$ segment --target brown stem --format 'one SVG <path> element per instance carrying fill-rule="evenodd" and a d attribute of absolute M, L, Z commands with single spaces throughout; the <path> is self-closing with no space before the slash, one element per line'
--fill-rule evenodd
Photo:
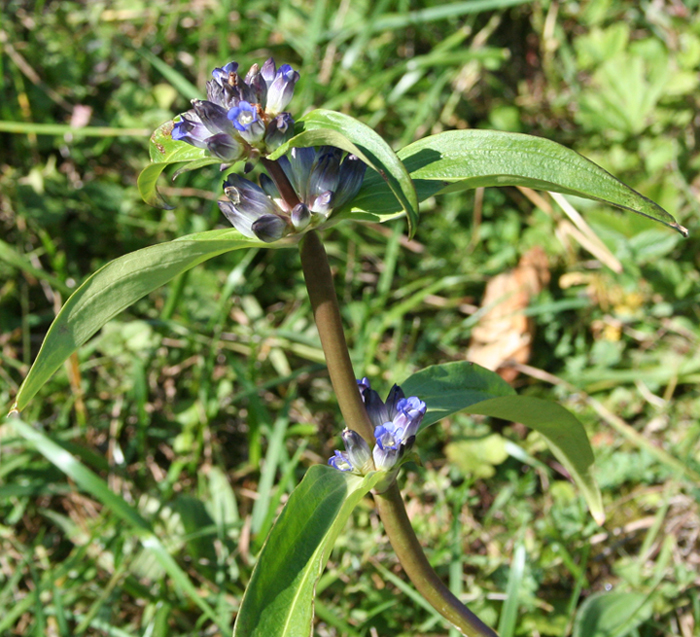
<path fill-rule="evenodd" d="M 372 426 L 358 390 L 344 335 L 340 313 L 326 252 L 316 232 L 310 231 L 304 237 L 300 245 L 302 267 L 308 292 L 334 390 L 346 425 L 363 436 L 372 447 L 375 442 Z M 484 624 L 459 601 L 443 583 L 430 565 L 410 524 L 398 487 L 394 482 L 389 489 L 380 495 L 375 495 L 375 501 L 381 518 L 392 545 L 405 571 L 417 589 L 441 615 L 451 622 L 467 637 L 497 637 L 496 633 Z"/>
<path fill-rule="evenodd" d="M 331 381 L 346 425 L 360 434 L 372 446 L 374 442 L 373 428 L 368 417 L 358 389 L 343 330 L 336 294 L 326 252 L 315 230 L 305 234 L 300 246 L 302 268 Z"/>
<path fill-rule="evenodd" d="M 283 170 L 277 161 L 270 160 L 262 157 L 261 161 L 265 167 L 276 186 L 282 197 L 291 210 L 295 206 L 300 203 L 299 197 L 292 186 Z"/>
<path fill-rule="evenodd" d="M 398 486 L 394 481 L 389 489 L 380 495 L 374 495 L 375 502 L 391 544 L 404 570 L 416 588 L 422 595 L 440 614 L 457 627 L 467 637 L 498 637 L 496 632 L 486 625 L 460 601 L 441 580 L 428 561 L 416 536 L 407 514 Z"/>

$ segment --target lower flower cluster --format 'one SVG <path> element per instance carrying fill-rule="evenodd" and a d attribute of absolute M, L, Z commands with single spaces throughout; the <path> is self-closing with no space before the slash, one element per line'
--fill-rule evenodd
<path fill-rule="evenodd" d="M 356 432 L 346 428 L 342 434 L 346 451 L 335 451 L 334 456 L 329 459 L 328 464 L 341 471 L 363 475 L 374 469 L 388 471 L 399 465 L 407 452 L 412 448 L 418 430 L 426 411 L 426 404 L 416 397 L 406 398 L 400 387 L 395 384 L 390 391 L 386 401 L 382 401 L 377 392 L 372 390 L 368 378 L 358 379 L 358 386 L 369 417 L 374 428 L 375 446 L 371 451 L 366 441 Z"/>
<path fill-rule="evenodd" d="M 361 188 L 366 165 L 351 153 L 343 157 L 343 151 L 334 147 L 324 146 L 319 148 L 294 148 L 286 155 L 276 160 L 280 171 L 269 176 L 260 174 L 260 186 L 236 174 L 230 174 L 224 184 L 224 192 L 229 200 L 218 201 L 221 211 L 237 230 L 247 237 L 259 239 L 266 242 L 274 242 L 287 235 L 299 233 L 318 226 L 326 221 L 332 213 L 349 203 Z M 292 187 L 291 203 L 289 193 L 284 198 L 285 187 Z M 285 180 L 285 184 L 278 184 L 275 180 Z"/>

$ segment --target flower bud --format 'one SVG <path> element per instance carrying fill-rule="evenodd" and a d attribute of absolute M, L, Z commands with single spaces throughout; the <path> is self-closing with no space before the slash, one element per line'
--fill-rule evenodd
<path fill-rule="evenodd" d="M 291 220 L 295 230 L 300 231 L 304 230 L 309 224 L 311 220 L 311 214 L 307 206 L 303 203 L 299 203 L 291 210 Z"/>
<path fill-rule="evenodd" d="M 342 436 L 347 453 L 347 456 L 355 471 L 365 474 L 372 469 L 372 456 L 367 442 L 356 432 L 347 428 L 343 431 Z"/>
<path fill-rule="evenodd" d="M 274 150 L 294 136 L 294 121 L 292 117 L 289 113 L 281 113 L 274 118 L 268 125 L 265 135 L 265 144 L 269 150 Z"/>
<path fill-rule="evenodd" d="M 286 221 L 281 216 L 274 214 L 268 214 L 260 217 L 252 223 L 251 228 L 256 237 L 268 243 L 276 241 L 283 237 L 288 227 Z"/>
<path fill-rule="evenodd" d="M 226 109 L 211 101 L 197 100 L 192 100 L 193 108 L 206 128 L 213 134 L 223 133 L 232 134 L 234 130 L 232 123 L 228 118 Z"/>
<path fill-rule="evenodd" d="M 210 153 L 215 156 L 226 162 L 234 162 L 243 157 L 245 151 L 242 145 L 229 135 L 221 133 L 207 138 L 206 142 L 206 146 Z"/>
<path fill-rule="evenodd" d="M 275 115 L 283 111 L 291 100 L 294 92 L 294 87 L 300 76 L 290 65 L 286 64 L 280 67 L 276 72 L 274 80 L 268 86 L 266 108 L 266 112 L 271 115 Z"/>

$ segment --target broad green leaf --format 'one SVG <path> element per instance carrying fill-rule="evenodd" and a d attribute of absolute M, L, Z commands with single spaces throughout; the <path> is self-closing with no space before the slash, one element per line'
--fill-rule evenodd
<path fill-rule="evenodd" d="M 421 427 L 432 424 L 443 418 L 461 411 L 495 417 L 521 423 L 539 432 L 545 439 L 557 458 L 568 471 L 583 493 L 594 519 L 601 525 L 604 520 L 604 515 L 601 496 L 592 474 L 594 456 L 584 427 L 571 413 L 559 404 L 535 398 L 515 395 L 514 390 L 495 373 L 472 363 L 464 361 L 432 366 L 418 372 L 400 384 L 406 396 L 416 396 L 427 403 L 427 412 Z"/>
<path fill-rule="evenodd" d="M 9 417 L 4 422 L 68 477 L 82 490 L 89 493 L 103 504 L 105 508 L 129 525 L 134 533 L 139 539 L 143 547 L 152 553 L 160 565 L 172 579 L 175 585 L 185 594 L 226 634 L 230 628 L 216 614 L 187 576 L 153 532 L 149 523 L 130 505 L 122 497 L 110 490 L 106 483 L 92 471 L 79 462 L 74 456 L 35 428 L 14 417 Z"/>
<path fill-rule="evenodd" d="M 547 139 L 509 132 L 481 130 L 461 130 L 441 133 L 418 141 L 400 150 L 397 155 L 403 161 L 413 180 L 420 201 L 439 193 L 479 187 L 502 186 L 521 186 L 573 195 L 599 201 L 649 217 L 668 225 L 687 237 L 687 230 L 678 224 L 670 214 L 652 201 L 625 185 L 602 168 L 574 151 Z M 388 189 L 375 179 L 367 179 L 362 190 L 353 203 L 360 210 L 385 216 L 399 209 L 397 202 L 392 200 Z"/>
<path fill-rule="evenodd" d="M 495 397 L 515 395 L 514 390 L 497 374 L 474 363 L 461 361 L 431 366 L 414 374 L 400 384 L 406 396 L 417 396 L 426 403 L 427 411 L 422 423 L 421 429 L 472 405 Z"/>
<path fill-rule="evenodd" d="M 523 424 L 537 431 L 544 437 L 555 456 L 566 469 L 583 493 L 591 513 L 598 524 L 602 524 L 605 519 L 601 495 L 593 475 L 594 456 L 584 427 L 576 417 L 559 404 L 531 397 L 513 395 L 500 397 L 473 404 L 466 408 L 467 413 L 485 415 Z"/>
<path fill-rule="evenodd" d="M 361 122 L 351 117 L 335 111 L 319 109 L 306 114 L 299 123 L 305 131 L 330 130 L 336 131 L 362 152 L 360 157 L 369 164 L 388 187 L 407 215 L 408 235 L 413 237 L 418 219 L 418 201 L 413 184 L 404 166 L 392 149 L 377 133 Z M 350 148 L 340 145 L 345 151 Z M 337 141 L 333 145 L 339 146 Z"/>
<path fill-rule="evenodd" d="M 186 166 L 181 168 L 177 174 L 189 170 L 212 164 L 221 164 L 221 159 L 211 158 L 204 149 L 197 148 L 185 142 L 173 140 L 171 136 L 174 121 L 168 121 L 155 130 L 150 139 L 149 146 L 149 152 L 152 163 L 146 166 L 139 175 L 137 183 L 140 194 L 146 203 L 155 207 L 168 209 L 172 208 L 157 191 L 157 181 L 162 172 L 170 165 L 184 162 Z"/>
<path fill-rule="evenodd" d="M 312 630 L 314 591 L 333 545 L 355 506 L 376 484 L 384 474 L 377 471 L 363 478 L 338 471 L 328 466 L 317 465 L 311 467 L 300 484 L 293 492 L 268 537 L 259 557 L 242 601 L 236 620 L 233 637 L 309 637 Z"/>
<path fill-rule="evenodd" d="M 283 247 L 289 243 L 266 244 L 258 240 L 246 238 L 232 228 L 188 235 L 169 242 L 156 245 L 133 252 L 108 263 L 93 274 L 67 300 L 50 327 L 37 357 L 19 390 L 13 409 L 21 410 L 68 357 L 74 351 L 83 344 L 109 320 L 139 299 L 166 283 L 179 274 L 215 256 L 234 250 L 251 247 Z"/>
<path fill-rule="evenodd" d="M 634 592 L 601 592 L 594 594 L 587 598 L 578 611 L 573 630 L 573 637 L 623 637 L 631 633 L 636 627 L 649 618 L 653 610 L 653 606 L 648 595 Z"/>

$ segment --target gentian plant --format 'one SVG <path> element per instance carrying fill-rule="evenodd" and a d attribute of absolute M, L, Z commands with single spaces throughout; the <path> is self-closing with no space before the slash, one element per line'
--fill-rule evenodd
<path fill-rule="evenodd" d="M 224 252 L 252 247 L 298 248 L 311 306 L 344 424 L 342 439 L 345 451 L 336 451 L 326 465 L 312 466 L 285 505 L 260 554 L 236 618 L 234 637 L 308 636 L 312 630 L 314 590 L 334 541 L 357 503 L 370 492 L 399 561 L 422 596 L 466 636 L 495 635 L 443 583 L 431 567 L 408 520 L 396 479 L 402 464 L 414 457 L 421 430 L 458 411 L 517 421 L 539 431 L 578 486 L 596 522 L 604 518 L 599 490 L 592 475 L 593 454 L 583 426 L 573 415 L 555 403 L 519 396 L 497 374 L 465 361 L 422 369 L 393 387 L 384 401 L 365 377 L 358 381 L 350 361 L 331 272 L 321 233 L 338 222 L 388 221 L 405 216 L 410 237 L 417 231 L 419 202 L 442 192 L 485 186 L 521 185 L 597 200 L 650 217 L 687 234 L 667 212 L 579 154 L 548 140 L 520 134 L 483 130 L 450 131 L 422 139 L 396 152 L 370 128 L 346 114 L 317 109 L 297 119 L 287 112 L 299 75 L 289 64 L 278 67 L 272 59 L 240 76 L 236 61 L 215 69 L 207 86 L 207 100 L 193 100 L 192 109 L 155 130 L 150 145 L 151 163 L 139 176 L 139 187 L 146 202 L 166 207 L 155 186 L 164 168 L 180 164 L 175 174 L 216 163 L 225 174 L 219 208 L 232 227 L 194 234 L 125 255 L 95 272 L 66 302 L 48 332 L 43 345 L 16 398 L 14 411 L 20 412 L 67 357 L 121 310 L 193 266 Z M 167 571 L 170 557 L 152 534 L 140 535 Z M 69 454 L 56 452 L 53 459 L 68 475 L 77 476 L 80 471 Z M 31 428 L 17 421 L 19 433 L 44 445 Z M 246 177 L 257 167 L 262 168 L 257 183 Z"/>

